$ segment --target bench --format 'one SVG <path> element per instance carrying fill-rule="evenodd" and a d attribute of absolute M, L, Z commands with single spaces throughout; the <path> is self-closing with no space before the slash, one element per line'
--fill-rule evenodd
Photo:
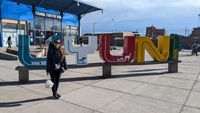
<path fill-rule="evenodd" d="M 112 66 L 122 66 L 139 65 L 146 65 L 163 64 L 168 64 L 168 72 L 171 73 L 177 73 L 178 71 L 178 63 L 182 61 L 172 61 L 162 62 L 146 61 L 148 62 L 140 63 L 91 63 L 87 65 L 68 65 L 68 69 L 86 68 L 93 67 L 101 67 L 102 65 L 102 78 L 110 78 L 112 75 Z M 19 82 L 22 83 L 27 83 L 29 80 L 29 70 L 44 70 L 47 68 L 43 67 L 28 67 L 22 66 L 18 66 L 14 69 L 18 71 L 19 75 Z"/>

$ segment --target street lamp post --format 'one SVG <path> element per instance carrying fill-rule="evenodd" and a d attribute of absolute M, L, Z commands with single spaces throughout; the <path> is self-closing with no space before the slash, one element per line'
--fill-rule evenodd
<path fill-rule="evenodd" d="M 185 29 L 185 37 L 187 37 L 187 26 Z"/>
<path fill-rule="evenodd" d="M 114 27 L 113 31 L 114 37 L 114 45 L 117 46 L 117 41 L 116 34 L 117 36 L 116 31 L 116 22 L 113 18 L 112 20 Z"/>
<path fill-rule="evenodd" d="M 115 33 L 116 31 L 116 22 L 114 22 L 115 28 Z"/>
<path fill-rule="evenodd" d="M 115 32 L 117 31 L 116 23 L 115 19 L 112 19 L 113 24 L 114 28 L 112 31 Z"/>
<path fill-rule="evenodd" d="M 200 18 L 200 14 L 198 14 L 198 28 L 199 26 Z"/>
<path fill-rule="evenodd" d="M 116 32 L 116 22 L 113 18 L 112 20 L 114 27 L 115 28 L 111 31 Z"/>
<path fill-rule="evenodd" d="M 93 24 L 93 36 L 95 33 L 95 28 L 97 23 L 95 21 Z"/>
<path fill-rule="evenodd" d="M 190 33 L 190 31 L 186 26 L 185 31 L 185 37 L 189 37 Z"/>

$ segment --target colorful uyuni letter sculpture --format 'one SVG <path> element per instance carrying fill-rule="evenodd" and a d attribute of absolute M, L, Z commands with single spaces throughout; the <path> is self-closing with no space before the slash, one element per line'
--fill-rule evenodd
<path fill-rule="evenodd" d="M 94 53 L 97 49 L 97 37 L 95 36 L 90 36 L 89 39 L 89 44 L 88 46 L 78 47 L 74 47 L 73 44 L 73 37 L 69 36 L 70 37 L 66 37 L 64 40 L 65 48 L 66 53 L 71 54 L 75 54 L 76 56 L 76 64 L 81 65 L 87 64 L 87 55 L 90 54 Z"/>
<path fill-rule="evenodd" d="M 154 60 L 155 61 L 162 62 L 167 61 L 169 57 L 170 43 L 170 37 L 166 36 L 159 36 L 158 39 L 158 48 L 156 48 L 156 47 L 153 43 L 149 37 L 138 37 L 136 40 L 136 59 L 135 61 L 139 63 L 143 63 L 144 62 L 145 54 L 145 50 L 147 51 Z"/>
<path fill-rule="evenodd" d="M 115 56 L 111 55 L 110 50 L 110 35 L 101 35 L 100 37 L 100 41 L 99 54 L 103 61 L 104 60 L 105 62 L 112 63 L 129 63 L 134 59 L 135 55 L 135 41 L 136 37 L 130 36 L 124 38 L 124 50 L 122 55 L 120 56 Z"/>
<path fill-rule="evenodd" d="M 31 57 L 30 52 L 30 37 L 27 35 L 19 35 L 19 48 L 18 46 L 19 51 L 18 49 L 19 53 L 18 51 L 19 60 L 24 66 L 29 67 L 46 67 L 46 58 L 35 58 Z"/>
<path fill-rule="evenodd" d="M 175 34 L 171 34 L 170 37 L 170 52 L 169 61 L 178 60 L 179 56 L 179 51 L 180 37 L 179 36 Z"/>

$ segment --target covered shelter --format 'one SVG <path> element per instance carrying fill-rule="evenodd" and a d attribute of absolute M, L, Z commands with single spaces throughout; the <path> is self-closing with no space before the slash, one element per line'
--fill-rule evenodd
<path fill-rule="evenodd" d="M 49 29 L 53 29 L 57 27 L 62 30 L 57 33 L 61 33 L 59 34 L 63 36 L 63 22 L 64 24 L 66 19 L 67 14 L 76 15 L 79 28 L 78 26 L 78 34 L 80 37 L 80 21 L 83 16 L 89 13 L 96 11 L 102 10 L 102 9 L 86 3 L 82 2 L 78 0 L 1 0 L 1 20 L 3 19 L 7 19 L 7 18 L 16 20 L 32 20 L 33 22 L 33 34 L 32 32 L 34 39 L 34 45 L 36 45 L 36 38 L 35 38 L 39 31 L 43 31 L 45 32 L 40 34 L 48 34 L 44 36 L 46 36 L 49 34 L 47 26 L 50 22 L 46 21 L 47 20 L 53 18 L 54 18 L 53 22 L 51 23 L 56 23 L 56 21 L 60 21 L 61 22 L 57 22 L 57 26 Z M 38 20 L 41 22 L 45 21 L 44 25 L 43 24 L 37 32 L 38 26 L 36 20 Z M 0 46 L 2 46 L 3 41 L 3 37 L 1 34 Z M 17 9 L 17 8 L 13 10 L 9 7 L 20 7 Z M 32 14 L 33 15 L 28 14 L 27 12 L 31 12 Z M 31 19 L 30 18 L 30 16 L 34 16 Z M 14 10 L 18 10 L 15 13 Z M 44 17 L 44 19 L 40 18 L 43 17 Z M 20 15 L 20 19 L 18 18 Z M 43 25 L 44 27 L 44 29 L 43 30 Z M 8 13 L 6 12 L 7 10 L 8 12 Z M 3 21 L 2 24 L 4 24 Z M 39 20 L 38 18 L 39 16 Z"/>
<path fill-rule="evenodd" d="M 88 13 L 100 10 L 102 10 L 102 9 L 88 4 L 80 1 L 78 0 L 10 0 L 18 3 L 21 3 L 33 6 L 34 7 L 40 7 L 53 10 L 58 11 L 64 13 L 68 13 L 76 15 L 79 17 L 80 17 Z"/>

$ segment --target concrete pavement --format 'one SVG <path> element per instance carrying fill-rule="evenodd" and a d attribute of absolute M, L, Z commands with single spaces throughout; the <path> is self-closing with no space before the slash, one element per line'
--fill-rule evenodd
<path fill-rule="evenodd" d="M 189 56 L 190 52 L 181 52 L 180 59 L 183 62 L 179 64 L 179 73 L 171 74 L 167 73 L 167 65 L 164 64 L 160 65 L 136 66 L 129 66 L 113 67 L 113 72 L 114 76 L 110 79 L 101 79 L 101 68 L 95 67 L 96 68 L 78 69 L 68 70 L 63 74 L 58 92 L 63 96 L 59 100 L 50 100 L 51 90 L 44 87 L 44 84 L 47 77 L 44 71 L 30 71 L 30 83 L 24 85 L 18 84 L 18 72 L 14 70 L 17 65 L 21 65 L 16 61 L 8 61 L 0 60 L 0 113 L 200 113 L 200 56 Z M 89 56 L 90 62 L 101 61 L 97 53 Z M 67 57 L 69 63 L 74 63 L 73 55 Z"/>

